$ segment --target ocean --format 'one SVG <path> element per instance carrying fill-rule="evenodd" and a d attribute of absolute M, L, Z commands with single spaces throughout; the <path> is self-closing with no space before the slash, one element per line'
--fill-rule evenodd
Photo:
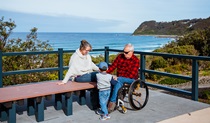
<path fill-rule="evenodd" d="M 43 33 L 45 32 L 39 32 L 37 36 L 39 40 L 44 41 L 49 41 L 48 43 L 52 46 L 54 50 L 58 50 L 58 48 L 62 48 L 65 50 L 76 50 L 78 47 L 79 49 L 80 41 L 84 39 L 88 41 L 92 46 L 93 49 L 101 49 L 107 46 L 111 49 L 117 49 L 122 50 L 125 44 L 130 43 L 134 45 L 135 51 L 141 51 L 150 52 L 165 45 L 175 39 L 171 38 L 162 38 L 154 36 L 134 36 L 130 33 L 53 33 L 49 32 Z M 25 40 L 28 33 L 24 32 L 14 32 L 10 35 L 9 39 L 14 38 L 19 38 L 23 40 Z M 103 52 L 90 52 L 90 54 L 94 55 L 99 54 L 103 54 Z"/>

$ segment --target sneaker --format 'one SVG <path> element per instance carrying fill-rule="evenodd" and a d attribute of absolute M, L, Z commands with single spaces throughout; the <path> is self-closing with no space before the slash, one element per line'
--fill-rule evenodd
<path fill-rule="evenodd" d="M 116 106 L 116 103 L 113 102 L 109 102 L 108 107 L 108 111 L 109 113 L 114 111 Z"/>
<path fill-rule="evenodd" d="M 103 113 L 100 109 L 96 109 L 95 112 L 97 115 L 102 115 Z"/>
<path fill-rule="evenodd" d="M 106 116 L 109 120 L 111 117 L 108 113 Z"/>
<path fill-rule="evenodd" d="M 107 115 L 103 115 L 98 119 L 102 120 L 106 120 L 110 119 L 110 116 Z"/>

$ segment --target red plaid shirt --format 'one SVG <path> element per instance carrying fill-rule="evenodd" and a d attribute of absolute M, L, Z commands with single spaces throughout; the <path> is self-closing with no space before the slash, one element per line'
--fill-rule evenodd
<path fill-rule="evenodd" d="M 117 68 L 117 74 L 118 78 L 119 76 L 133 79 L 138 79 L 138 71 L 140 66 L 140 62 L 138 58 L 134 55 L 131 55 L 133 56 L 129 59 L 126 59 L 124 55 L 125 54 L 119 54 L 112 64 L 113 65 L 110 65 L 107 71 L 107 73 L 111 73 L 112 72 Z"/>

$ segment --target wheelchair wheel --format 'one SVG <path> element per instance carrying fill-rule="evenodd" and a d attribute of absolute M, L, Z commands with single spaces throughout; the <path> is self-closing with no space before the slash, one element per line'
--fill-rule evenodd
<path fill-rule="evenodd" d="M 128 92 L 130 85 L 126 84 L 125 84 L 118 90 L 118 94 L 117 99 L 125 100 L 124 99 L 125 97 Z"/>
<path fill-rule="evenodd" d="M 143 108 L 147 103 L 148 101 L 149 93 L 148 88 L 145 82 L 141 80 L 137 80 L 133 82 L 130 86 L 128 94 L 128 99 L 131 107 L 135 110 L 139 110 Z"/>
<path fill-rule="evenodd" d="M 115 109 L 118 109 L 120 112 L 124 114 L 127 113 L 127 108 L 124 106 L 125 102 L 124 104 L 126 95 L 128 92 L 128 90 L 130 85 L 124 84 L 118 91 L 118 93 L 116 105 Z"/>

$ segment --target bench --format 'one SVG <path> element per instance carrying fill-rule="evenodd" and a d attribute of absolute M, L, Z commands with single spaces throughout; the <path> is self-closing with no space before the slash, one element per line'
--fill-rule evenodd
<path fill-rule="evenodd" d="M 69 82 L 63 85 L 58 85 L 55 83 L 60 82 L 61 82 L 61 80 L 57 80 L 55 81 L 49 81 L 41 82 L 30 84 L 26 84 L 20 85 L 1 88 L 0 89 L 0 121 L 6 121 L 6 120 L 10 123 L 15 123 L 16 121 L 16 104 L 24 104 L 24 101 L 26 98 L 27 102 L 27 112 L 28 116 L 35 115 L 36 120 L 37 122 L 44 121 L 44 99 L 46 99 L 50 100 L 53 94 L 54 96 L 55 94 L 55 101 L 54 106 L 56 110 L 60 110 L 63 109 L 64 113 L 68 116 L 73 114 L 72 109 L 72 92 L 79 91 L 80 91 L 79 100 L 80 101 L 78 101 L 80 105 L 85 105 L 86 103 L 86 90 L 89 90 L 97 87 L 96 82 L 88 82 L 84 83 L 74 82 Z M 62 95 L 66 96 L 65 97 L 64 101 L 66 102 L 62 103 Z"/>

